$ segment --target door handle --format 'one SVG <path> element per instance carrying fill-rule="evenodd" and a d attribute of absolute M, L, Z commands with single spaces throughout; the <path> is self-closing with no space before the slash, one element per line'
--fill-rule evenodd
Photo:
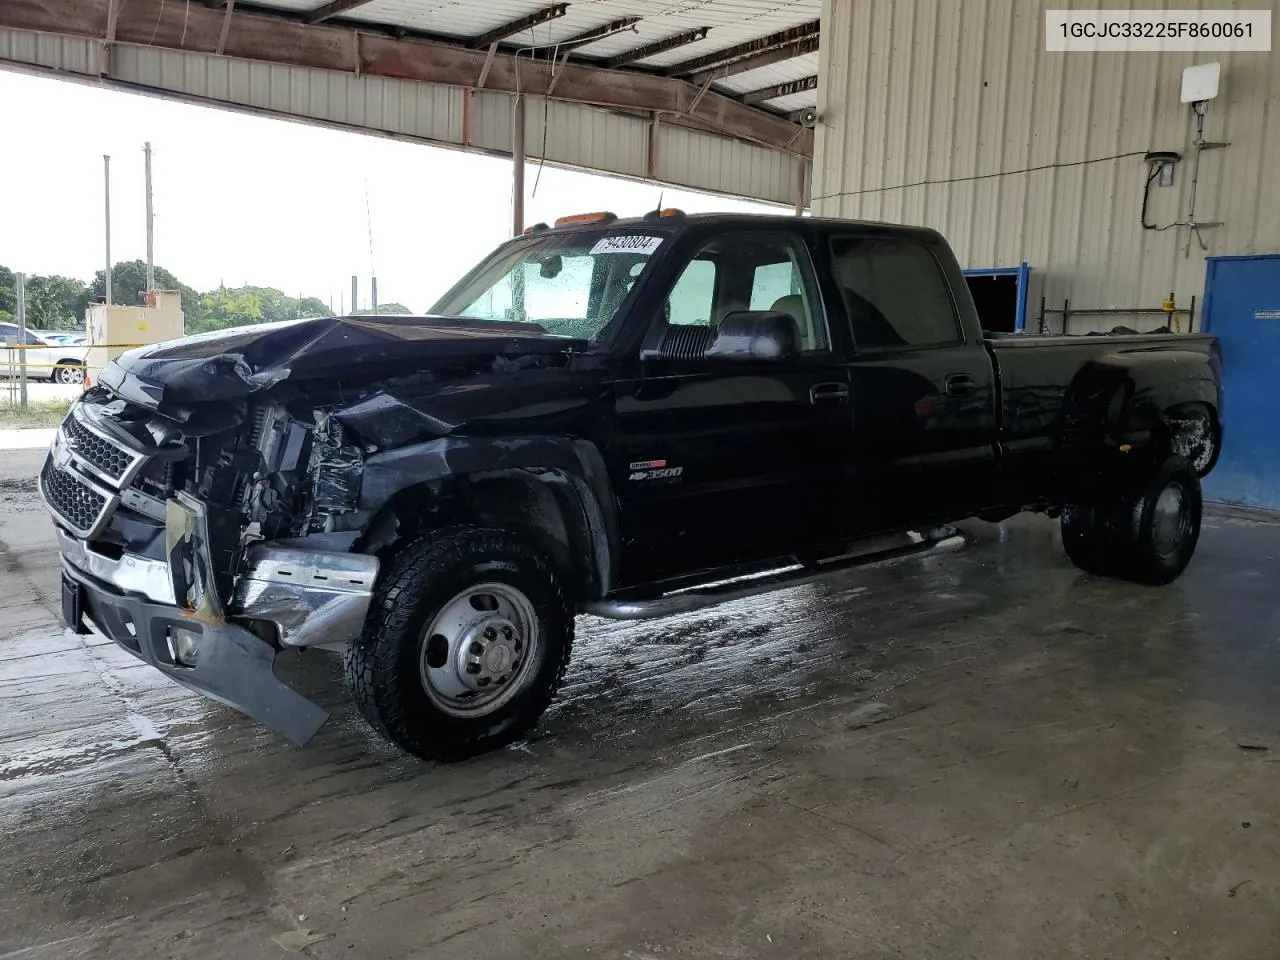
<path fill-rule="evenodd" d="M 977 382 L 975 378 L 966 374 L 953 374 L 947 376 L 945 382 L 945 389 L 948 396 L 954 397 L 969 396 L 975 393 L 977 389 Z"/>
<path fill-rule="evenodd" d="M 840 403 L 845 402 L 849 396 L 849 388 L 847 384 L 836 382 L 826 382 L 813 385 L 809 392 L 811 404 L 835 402 Z"/>

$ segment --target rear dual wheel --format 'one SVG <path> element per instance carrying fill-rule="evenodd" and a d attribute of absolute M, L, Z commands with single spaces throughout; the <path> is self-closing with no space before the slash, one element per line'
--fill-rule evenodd
<path fill-rule="evenodd" d="M 1202 501 L 1198 472 L 1184 457 L 1174 456 L 1163 462 L 1141 489 L 1112 506 L 1068 506 L 1063 508 L 1061 530 L 1064 548 L 1074 565 L 1087 572 L 1152 585 L 1165 585 L 1179 577 L 1194 555 L 1201 527 Z"/>

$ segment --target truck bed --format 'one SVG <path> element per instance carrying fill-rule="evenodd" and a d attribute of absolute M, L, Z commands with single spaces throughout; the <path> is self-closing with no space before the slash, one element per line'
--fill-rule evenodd
<path fill-rule="evenodd" d="M 984 337 L 1000 386 L 999 411 L 999 441 L 1004 453 L 1013 456 L 1063 450 L 1077 443 L 1094 442 L 1123 422 L 1140 442 L 1143 431 L 1162 421 L 1174 406 L 1200 403 L 1216 413 L 1222 364 L 1216 338 L 1205 334 L 1121 334 L 1040 336 L 1021 334 Z"/>

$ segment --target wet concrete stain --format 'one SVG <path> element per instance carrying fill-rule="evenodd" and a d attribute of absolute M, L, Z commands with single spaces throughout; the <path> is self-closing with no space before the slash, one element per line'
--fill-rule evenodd
<path fill-rule="evenodd" d="M 0 548 L 6 603 L 0 610 L 0 867 L 7 898 L 0 916 L 0 958 L 283 956 L 271 937 L 300 927 L 329 937 L 304 949 L 316 958 L 733 957 L 1263 957 L 1280 953 L 1280 764 L 1280 610 L 1265 588 L 1280 570 L 1280 525 L 1252 513 L 1212 512 L 1194 565 L 1176 586 L 1157 591 L 1080 575 L 1062 557 L 1053 523 L 1031 518 L 974 528 L 976 542 L 960 553 L 883 567 L 667 621 L 621 624 L 583 618 L 566 687 L 536 732 L 524 742 L 460 766 L 421 765 L 377 740 L 346 703 L 337 660 L 319 653 L 292 657 L 280 671 L 334 713 L 311 747 L 300 751 L 145 668 L 107 642 L 70 636 L 56 624 L 57 567 L 48 522 L 39 510 L 0 499 Z M 36 455 L 0 463 L 0 498 L 35 473 Z"/>

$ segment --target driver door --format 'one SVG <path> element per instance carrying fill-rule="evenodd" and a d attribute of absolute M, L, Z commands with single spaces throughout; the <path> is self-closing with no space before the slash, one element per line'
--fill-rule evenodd
<path fill-rule="evenodd" d="M 835 356 L 807 245 L 798 231 L 722 235 L 703 244 L 684 266 L 666 298 L 664 315 L 655 318 L 645 342 L 675 345 L 663 355 L 646 357 L 637 377 L 616 383 L 617 441 L 608 454 L 613 483 L 619 497 L 624 545 L 622 584 L 648 583 L 709 569 L 784 557 L 833 536 L 839 525 L 840 490 L 852 463 L 852 433 L 847 370 Z M 800 349 L 794 356 L 767 362 L 708 362 L 701 355 L 714 337 L 717 324 L 730 312 L 767 309 L 789 314 L 796 322 Z"/>

